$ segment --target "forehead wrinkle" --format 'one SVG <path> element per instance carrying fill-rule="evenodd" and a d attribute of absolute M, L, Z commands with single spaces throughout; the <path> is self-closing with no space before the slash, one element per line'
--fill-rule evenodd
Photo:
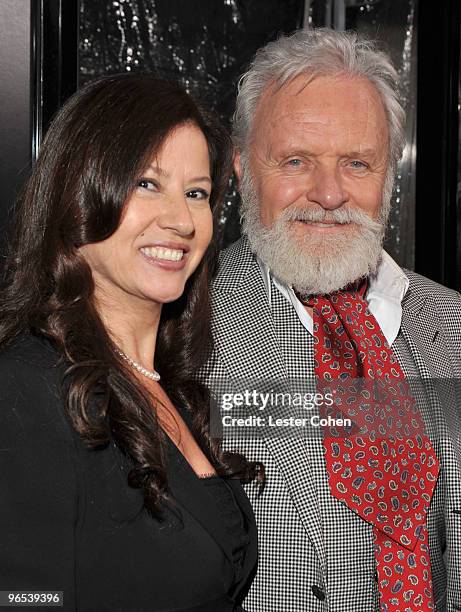
<path fill-rule="evenodd" d="M 280 146 L 280 152 L 289 153 L 303 153 L 315 155 L 326 149 L 333 153 L 336 149 L 340 149 L 343 155 L 359 154 L 364 155 L 376 155 L 380 143 L 371 141 L 366 129 L 362 131 L 361 126 L 349 125 L 346 129 L 341 124 L 342 136 L 341 140 L 337 138 L 338 132 L 335 128 L 335 122 L 327 119 L 322 121 L 316 118 L 315 120 L 305 120 L 297 122 L 297 129 L 287 129 L 282 137 L 275 142 L 269 138 L 264 140 L 268 150 L 272 151 Z M 286 119 L 281 117 L 278 122 L 271 122 L 271 127 L 278 126 Z M 293 125 L 293 116 L 288 116 L 289 127 Z"/>
<path fill-rule="evenodd" d="M 257 109 L 252 138 L 257 140 L 272 152 L 277 146 L 276 134 L 279 141 L 287 137 L 286 144 L 299 149 L 309 149 L 309 143 L 302 142 L 303 137 L 318 139 L 327 146 L 333 145 L 349 151 L 361 151 L 372 148 L 374 154 L 381 153 L 381 145 L 386 145 L 384 155 L 388 153 L 389 136 L 387 119 L 381 97 L 375 87 L 365 79 L 354 79 L 356 86 L 343 74 L 336 77 L 314 78 L 307 79 L 304 75 L 301 86 L 295 80 L 274 91 L 273 85 L 264 92 Z M 313 96 L 303 107 L 303 99 L 299 104 L 297 98 L 312 81 L 325 83 L 325 104 Z M 346 99 L 344 109 L 338 102 L 334 94 L 337 79 L 340 90 L 346 84 L 346 93 L 354 86 L 356 97 L 349 94 Z"/>
<path fill-rule="evenodd" d="M 170 177 L 170 175 L 167 171 L 163 169 L 159 166 L 152 163 L 148 167 L 148 169 L 150 169 L 156 174 L 163 177 L 168 178 Z"/>

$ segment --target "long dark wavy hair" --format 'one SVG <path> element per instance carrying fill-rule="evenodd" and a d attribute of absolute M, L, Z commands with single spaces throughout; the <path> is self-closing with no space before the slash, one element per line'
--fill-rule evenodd
<path fill-rule="evenodd" d="M 0 299 L 0 348 L 24 332 L 46 336 L 68 366 L 63 386 L 65 403 L 72 425 L 91 448 L 101 448 L 113 441 L 132 462 L 127 484 L 142 490 L 146 508 L 158 517 L 162 502 L 168 499 L 165 435 L 152 408 L 152 399 L 119 356 L 94 304 L 94 285 L 91 270 L 79 252 L 79 246 L 105 240 L 118 228 L 124 207 L 143 171 L 174 128 L 189 123 L 196 125 L 203 133 L 208 144 L 212 185 L 210 200 L 216 222 L 219 201 L 228 182 L 231 165 L 231 147 L 227 133 L 178 86 L 148 74 L 123 74 L 97 79 L 79 90 L 60 110 L 49 129 L 34 170 L 18 202 Z M 156 347 L 154 368 L 160 372 L 164 388 L 174 404 L 184 406 L 192 415 L 192 431 L 202 450 L 220 475 L 252 480 L 260 467 L 241 456 L 221 451 L 219 441 L 209 436 L 210 400 L 206 389 L 194 379 L 194 373 L 204 360 L 210 347 L 210 311 L 208 287 L 216 255 L 216 248 L 211 245 L 201 263 L 188 281 L 183 296 L 175 302 L 163 306 Z"/>

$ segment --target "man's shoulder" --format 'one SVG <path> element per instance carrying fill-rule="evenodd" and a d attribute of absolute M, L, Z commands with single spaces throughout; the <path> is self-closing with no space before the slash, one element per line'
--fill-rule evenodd
<path fill-rule="evenodd" d="M 425 299 L 430 297 L 439 300 L 446 300 L 459 308 L 461 305 L 461 295 L 456 291 L 438 283 L 430 279 L 410 270 L 404 269 L 404 272 L 409 280 L 409 293 L 421 299 Z"/>
<path fill-rule="evenodd" d="M 233 293 L 236 290 L 254 267 L 258 265 L 246 237 L 242 236 L 241 238 L 225 249 L 220 254 L 217 271 L 212 286 L 213 292 Z"/>
<path fill-rule="evenodd" d="M 409 270 L 404 271 L 410 282 L 408 291 L 404 298 L 402 305 L 404 309 L 408 308 L 414 311 L 420 311 L 426 303 L 433 304 L 433 311 L 441 320 L 445 321 L 445 325 L 454 330 L 461 330 L 461 295 L 456 291 Z"/>

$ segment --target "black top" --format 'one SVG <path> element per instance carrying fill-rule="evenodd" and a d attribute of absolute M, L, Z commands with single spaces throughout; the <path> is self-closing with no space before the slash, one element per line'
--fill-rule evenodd
<path fill-rule="evenodd" d="M 127 486 L 128 462 L 114 444 L 97 451 L 88 449 L 72 428 L 64 410 L 59 390 L 64 366 L 57 365 L 57 354 L 44 339 L 25 335 L 0 353 L 0 590 L 64 590 L 64 610 L 94 611 L 147 612 L 229 612 L 241 609 L 238 604 L 244 596 L 255 571 L 257 552 L 256 528 L 251 507 L 239 483 L 234 480 L 226 481 L 237 504 L 248 538 L 242 557 L 240 575 L 236 574 L 234 541 L 208 491 L 173 443 L 168 468 L 169 489 L 180 515 L 166 509 L 164 522 L 155 521 L 144 509 L 142 493 Z"/>
<path fill-rule="evenodd" d="M 218 476 L 213 476 L 202 479 L 212 498 L 221 517 L 224 527 L 231 538 L 232 542 L 231 551 L 234 568 L 237 578 L 240 576 L 249 542 L 248 532 L 244 518 L 231 488 L 226 481 Z"/>

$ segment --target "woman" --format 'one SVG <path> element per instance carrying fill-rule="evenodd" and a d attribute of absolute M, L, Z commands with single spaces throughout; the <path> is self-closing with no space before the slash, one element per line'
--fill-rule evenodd
<path fill-rule="evenodd" d="M 231 150 L 226 136 L 180 88 L 149 75 L 118 75 L 91 82 L 70 99 L 51 125 L 35 169 L 22 198 L 0 303 L 0 523 L 2 530 L 0 553 L 0 590 L 63 592 L 65 610 L 176 611 L 237 611 L 255 567 L 257 550 L 254 515 L 236 477 L 251 480 L 259 467 L 235 455 L 223 454 L 209 434 L 209 402 L 206 392 L 191 377 L 205 355 L 209 326 L 207 286 L 213 254 L 207 249 L 212 235 L 213 212 L 227 182 Z"/>

